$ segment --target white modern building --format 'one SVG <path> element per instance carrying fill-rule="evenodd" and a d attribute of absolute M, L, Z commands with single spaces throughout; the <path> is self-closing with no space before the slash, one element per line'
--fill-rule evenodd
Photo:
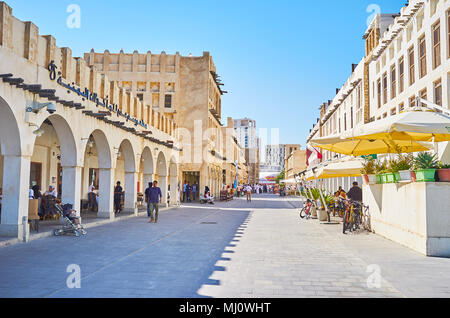
<path fill-rule="evenodd" d="M 248 118 L 242 119 L 234 119 L 234 129 L 235 129 L 238 141 L 241 146 L 246 149 L 255 149 L 259 148 L 259 144 L 257 134 L 256 125 L 256 121 Z"/>

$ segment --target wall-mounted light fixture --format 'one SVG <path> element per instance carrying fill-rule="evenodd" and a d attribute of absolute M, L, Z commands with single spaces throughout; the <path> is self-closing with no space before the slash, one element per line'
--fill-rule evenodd
<path fill-rule="evenodd" d="M 27 103 L 26 112 L 29 113 L 34 112 L 32 113 L 38 114 L 42 109 L 47 108 L 47 112 L 51 114 L 53 114 L 56 112 L 56 108 L 55 104 L 51 103 L 40 103 L 36 101 L 27 101 Z"/>

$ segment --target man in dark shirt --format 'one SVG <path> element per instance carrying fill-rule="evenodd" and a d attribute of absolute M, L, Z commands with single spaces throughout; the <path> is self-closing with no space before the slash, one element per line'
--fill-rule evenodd
<path fill-rule="evenodd" d="M 351 200 L 359 202 L 362 202 L 362 189 L 358 187 L 358 182 L 354 182 L 353 184 L 353 188 L 351 188 L 347 194 L 347 197 Z"/>
<path fill-rule="evenodd" d="M 147 209 L 148 217 L 152 216 L 151 215 L 150 211 L 151 207 L 150 198 L 150 190 L 153 186 L 153 183 L 151 182 L 149 182 L 148 187 L 145 191 L 145 201 L 147 204 Z"/>
<path fill-rule="evenodd" d="M 153 187 L 149 189 L 150 212 L 150 215 L 151 219 L 149 223 L 158 223 L 159 210 L 159 206 L 158 204 L 162 203 L 162 194 L 161 190 L 158 186 L 158 182 L 154 180 Z M 155 217 L 153 214 L 154 210 L 155 212 Z"/>
<path fill-rule="evenodd" d="M 120 182 L 117 182 L 117 184 L 114 190 L 114 205 L 115 213 L 120 213 L 121 211 L 121 200 L 123 192 L 123 190 Z"/>

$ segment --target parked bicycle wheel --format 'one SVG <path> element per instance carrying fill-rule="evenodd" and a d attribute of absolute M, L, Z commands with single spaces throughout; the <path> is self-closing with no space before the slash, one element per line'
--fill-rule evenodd
<path fill-rule="evenodd" d="M 352 209 L 351 207 L 345 211 L 343 222 L 343 234 L 346 234 L 347 231 L 352 231 L 353 227 Z"/>

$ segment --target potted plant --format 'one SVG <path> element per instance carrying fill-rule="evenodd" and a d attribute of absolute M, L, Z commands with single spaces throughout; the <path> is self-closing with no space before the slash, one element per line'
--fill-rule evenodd
<path fill-rule="evenodd" d="M 398 172 L 397 168 L 398 162 L 398 160 L 396 159 L 391 159 L 393 160 L 389 160 L 389 162 L 388 166 L 386 170 L 385 177 L 385 183 L 396 183 L 397 179 L 396 179 Z"/>
<path fill-rule="evenodd" d="M 327 195 L 325 192 L 318 189 L 319 197 L 319 198 L 321 205 L 320 209 L 317 210 L 319 221 L 323 222 L 328 220 L 328 215 L 326 212 L 325 208 L 327 203 L 326 204 L 326 199 Z M 320 194 L 322 191 L 322 197 Z"/>
<path fill-rule="evenodd" d="M 385 161 L 381 162 L 382 161 L 377 161 L 375 164 L 376 179 L 376 183 L 379 184 L 387 183 L 385 181 L 385 175 L 387 167 L 387 163 Z"/>
<path fill-rule="evenodd" d="M 427 152 L 420 152 L 414 160 L 415 169 L 417 182 L 435 182 L 435 176 L 438 165 L 437 155 L 432 155 Z"/>
<path fill-rule="evenodd" d="M 317 202 L 319 201 L 320 197 L 320 193 L 319 189 L 315 188 L 311 189 L 310 190 L 312 197 L 312 201 L 316 202 L 315 203 L 312 208 L 311 213 L 312 218 L 317 218 Z"/>
<path fill-rule="evenodd" d="M 330 215 L 331 217 L 331 211 L 332 213 L 335 205 L 336 199 L 333 195 L 329 194 L 328 194 L 324 197 L 327 208 L 329 209 L 327 215 L 327 221 L 330 222 L 331 222 Z"/>
<path fill-rule="evenodd" d="M 376 177 L 376 163 L 374 159 L 368 159 L 367 161 L 366 159 L 363 165 L 363 170 L 362 168 L 361 172 L 364 176 L 364 178 L 366 182 L 366 184 L 375 184 L 377 180 Z"/>
<path fill-rule="evenodd" d="M 409 155 L 399 154 L 398 159 L 394 160 L 391 160 L 390 164 L 391 168 L 391 170 L 394 174 L 395 181 L 398 182 L 407 182 L 411 181 L 411 173 L 410 171 L 412 167 L 412 163 L 413 159 L 412 155 Z"/>
<path fill-rule="evenodd" d="M 441 162 L 439 162 L 438 167 L 438 173 L 439 181 L 442 182 L 450 182 L 450 164 L 444 164 Z"/>

